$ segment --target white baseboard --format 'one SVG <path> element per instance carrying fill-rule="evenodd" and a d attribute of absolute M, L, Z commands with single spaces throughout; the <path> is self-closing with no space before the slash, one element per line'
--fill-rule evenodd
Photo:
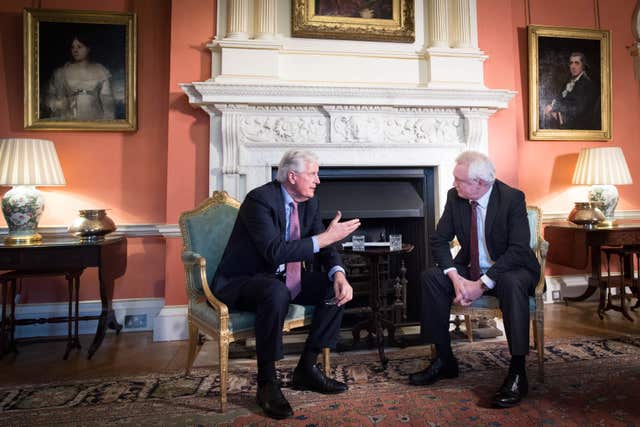
<path fill-rule="evenodd" d="M 167 341 L 184 340 L 188 339 L 187 313 L 188 309 L 186 305 L 182 305 L 180 306 L 167 306 L 163 307 L 154 320 L 153 335 L 153 341 Z"/>
<path fill-rule="evenodd" d="M 164 306 L 164 298 L 144 298 L 142 299 L 126 299 L 113 301 L 113 306 L 118 322 L 123 325 L 123 332 L 136 331 L 153 331 L 153 341 L 159 341 L 188 340 L 187 311 L 187 305 L 169 306 Z M 576 296 L 583 293 L 587 286 L 588 274 L 576 275 L 547 276 L 547 291 L 545 295 L 545 303 L 561 302 L 565 296 Z M 66 316 L 68 308 L 67 303 L 49 303 L 47 304 L 20 304 L 16 306 L 16 318 L 21 319 L 35 319 Z M 67 323 L 21 325 L 16 328 L 16 337 L 21 338 L 45 336 L 63 336 L 67 334 Z M 94 301 L 81 301 L 80 306 L 80 315 L 96 315 L 100 313 L 101 307 L 100 300 Z M 80 321 L 79 326 L 79 334 L 94 334 L 97 327 L 97 321 Z M 596 292 L 589 300 L 597 299 Z"/>
<path fill-rule="evenodd" d="M 114 300 L 112 305 L 117 319 L 123 326 L 122 332 L 137 331 L 149 331 L 153 329 L 153 321 L 164 306 L 164 298 L 144 298 L 142 299 L 128 299 Z M 55 317 L 66 317 L 68 313 L 68 302 L 60 303 L 30 304 L 17 304 L 16 309 L 16 319 L 43 319 Z M 16 338 L 22 338 L 52 336 L 63 336 L 67 334 L 67 322 L 61 323 L 41 323 L 30 325 L 20 325 L 16 327 L 15 332 Z M 98 315 L 101 311 L 101 304 L 99 300 L 93 301 L 81 301 L 79 305 L 80 316 Z M 79 321 L 79 334 L 95 334 L 98 322 L 97 320 Z"/>

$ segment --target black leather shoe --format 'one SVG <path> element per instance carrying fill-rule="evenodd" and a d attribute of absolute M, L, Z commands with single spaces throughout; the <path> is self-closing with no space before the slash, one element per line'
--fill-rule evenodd
<path fill-rule="evenodd" d="M 449 379 L 458 377 L 459 373 L 458 364 L 456 359 L 446 364 L 439 358 L 438 358 L 430 364 L 430 366 L 423 370 L 410 375 L 409 380 L 409 384 L 420 386 L 432 384 L 441 379 Z"/>
<path fill-rule="evenodd" d="M 257 403 L 269 417 L 277 419 L 284 419 L 293 416 L 293 411 L 289 403 L 282 393 L 278 384 L 274 382 L 266 382 L 258 385 L 257 396 Z"/>
<path fill-rule="evenodd" d="M 299 366 L 296 367 L 293 374 L 292 384 L 293 388 L 300 390 L 311 390 L 325 394 L 336 394 L 344 392 L 348 390 L 348 387 L 345 383 L 326 377 L 324 373 L 319 369 L 318 365 L 314 365 L 310 372 Z"/>
<path fill-rule="evenodd" d="M 492 404 L 497 407 L 504 408 L 509 408 L 517 405 L 528 392 L 528 383 L 526 374 L 517 374 L 509 373 L 500 388 L 493 397 Z"/>

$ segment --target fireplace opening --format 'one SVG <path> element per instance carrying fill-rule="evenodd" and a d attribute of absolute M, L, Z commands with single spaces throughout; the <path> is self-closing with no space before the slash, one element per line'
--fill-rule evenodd
<path fill-rule="evenodd" d="M 319 200 L 321 213 L 326 226 L 335 215 L 337 210 L 341 211 L 344 219 L 359 217 L 362 225 L 354 234 L 365 235 L 367 241 L 388 241 L 389 234 L 401 234 L 403 242 L 414 244 L 414 250 L 410 253 L 391 257 L 379 268 L 384 276 L 384 303 L 390 308 L 383 313 L 392 323 L 413 324 L 419 321 L 421 306 L 420 274 L 430 263 L 428 240 L 434 229 L 435 207 L 434 182 L 434 168 L 398 167 L 352 168 L 321 167 L 319 173 L 321 183 L 316 190 L 316 196 Z M 366 314 L 372 282 L 366 264 L 359 255 L 343 255 L 349 279 L 355 291 L 354 299 L 347 307 L 345 318 L 346 324 L 358 322 Z M 397 304 L 397 278 L 406 277 L 406 287 L 402 305 Z M 401 272 L 406 267 L 406 274 Z"/>

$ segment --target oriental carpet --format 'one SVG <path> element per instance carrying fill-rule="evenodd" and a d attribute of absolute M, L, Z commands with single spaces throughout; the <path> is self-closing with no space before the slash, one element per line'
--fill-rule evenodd
<path fill-rule="evenodd" d="M 255 402 L 255 362 L 250 360 L 232 360 L 230 367 L 229 408 L 225 414 L 217 413 L 219 388 L 218 379 L 212 369 L 198 368 L 187 378 L 180 373 L 25 385 L 4 387 L 0 383 L 0 425 L 15 426 L 77 425 L 244 426 L 277 425 L 304 426 L 531 426 L 640 426 L 640 336 L 620 336 L 605 338 L 579 338 L 550 341 L 545 347 L 545 383 L 537 381 L 537 361 L 533 352 L 528 356 L 529 395 L 519 406 L 507 410 L 490 408 L 489 399 L 504 378 L 510 357 L 505 342 L 455 344 L 454 350 L 460 362 L 461 374 L 457 379 L 441 381 L 430 387 L 413 387 L 408 384 L 407 375 L 426 366 L 428 347 L 412 347 L 388 351 L 389 365 L 386 371 L 380 372 L 376 351 L 332 354 L 332 367 L 335 377 L 348 383 L 351 389 L 346 394 L 326 396 L 307 391 L 296 391 L 288 387 L 296 359 L 288 358 L 278 364 L 280 378 L 285 387 L 283 391 L 296 411 L 293 418 L 278 422 L 265 417 Z"/>

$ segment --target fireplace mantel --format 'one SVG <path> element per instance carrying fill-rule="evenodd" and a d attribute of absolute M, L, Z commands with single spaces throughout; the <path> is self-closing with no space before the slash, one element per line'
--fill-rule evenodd
<path fill-rule="evenodd" d="M 318 153 L 322 166 L 343 167 L 370 167 L 375 166 L 436 167 L 436 202 L 443 207 L 455 158 L 462 150 L 471 149 L 488 152 L 488 118 L 496 111 L 506 107 L 515 92 L 504 90 L 476 89 L 443 89 L 384 87 L 225 84 L 208 81 L 181 85 L 191 103 L 205 109 L 211 116 L 209 190 L 225 190 L 241 201 L 249 190 L 269 180 L 284 151 L 294 147 L 303 147 Z"/>

